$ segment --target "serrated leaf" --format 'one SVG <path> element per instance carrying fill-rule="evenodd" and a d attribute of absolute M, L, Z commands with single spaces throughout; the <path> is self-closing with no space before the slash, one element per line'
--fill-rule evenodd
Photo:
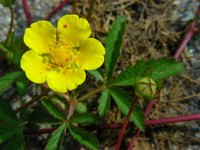
<path fill-rule="evenodd" d="M 109 86 L 133 86 L 134 84 L 134 75 L 135 73 L 134 68 L 132 65 L 130 66 L 115 78 L 106 84 Z"/>
<path fill-rule="evenodd" d="M 120 52 L 122 40 L 125 27 L 125 22 L 126 20 L 124 16 L 120 16 L 112 25 L 112 26 L 108 34 L 105 45 L 106 52 L 105 59 L 105 66 L 107 79 L 108 81 L 111 77 L 115 68 L 115 66 L 117 62 Z"/>
<path fill-rule="evenodd" d="M 111 97 L 112 96 L 120 111 L 125 115 L 127 115 L 129 111 L 130 107 L 133 102 L 134 98 L 129 95 L 129 94 L 124 91 L 120 90 L 122 89 L 114 88 L 110 88 L 109 91 L 111 93 Z M 132 114 L 131 115 L 130 120 L 133 121 L 136 126 L 137 127 L 141 130 L 144 131 L 144 114 L 141 108 L 137 105 L 136 105 Z"/>
<path fill-rule="evenodd" d="M 77 114 L 72 116 L 70 120 L 71 122 L 76 123 L 92 124 L 94 124 L 98 122 L 98 118 L 94 115 L 89 113 L 86 113 L 82 114 Z"/>
<path fill-rule="evenodd" d="M 17 71 L 15 72 L 9 73 L 5 75 L 2 77 L 0 77 L 0 93 L 2 93 L 6 90 L 12 85 L 15 80 L 16 82 L 16 80 L 21 74 L 21 72 Z"/>
<path fill-rule="evenodd" d="M 28 80 L 27 79 L 25 73 L 21 73 L 20 77 L 19 75 L 17 82 L 16 80 L 16 85 L 18 93 L 23 96 L 26 92 Z"/>
<path fill-rule="evenodd" d="M 146 61 L 141 61 L 134 66 L 135 72 L 134 76 L 135 82 L 142 77 L 143 77 L 147 76 L 152 78 L 154 81 L 158 82 L 159 80 L 166 79 L 171 76 L 174 75 L 175 75 L 184 71 L 184 69 L 183 65 L 172 58 L 160 58 L 162 59 L 154 60 L 154 59 L 144 62 Z"/>
<path fill-rule="evenodd" d="M 88 70 L 89 73 L 101 81 L 105 80 L 104 79 L 102 74 L 97 70 Z"/>
<path fill-rule="evenodd" d="M 61 141 L 64 134 L 65 129 L 66 131 L 67 123 L 64 123 L 60 125 L 53 133 L 51 137 L 48 141 L 48 143 L 45 148 L 45 150 L 59 150 L 60 148 Z"/>
<path fill-rule="evenodd" d="M 84 130 L 81 128 L 76 127 L 70 124 L 69 125 L 69 131 L 70 133 L 73 137 L 75 139 L 79 142 L 84 145 L 90 149 L 94 150 L 98 150 L 99 144 L 98 145 L 98 140 L 95 138 L 97 137 L 95 137 L 88 132 Z"/>
<path fill-rule="evenodd" d="M 110 92 L 109 94 L 108 90 L 105 90 L 101 93 L 103 94 L 99 97 L 98 104 L 98 108 L 99 116 L 102 117 L 103 117 L 109 108 L 110 106 Z"/>
<path fill-rule="evenodd" d="M 51 99 L 43 99 L 41 102 L 44 107 L 51 115 L 60 120 L 65 120 L 66 118 L 64 114 L 49 100 Z"/>

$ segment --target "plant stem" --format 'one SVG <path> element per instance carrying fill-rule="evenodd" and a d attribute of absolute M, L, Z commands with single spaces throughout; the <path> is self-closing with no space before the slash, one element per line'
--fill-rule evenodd
<path fill-rule="evenodd" d="M 73 0 L 73 11 L 72 9 L 73 14 L 77 14 L 77 0 Z"/>
<path fill-rule="evenodd" d="M 32 18 L 29 7 L 26 0 L 21 0 L 23 8 L 25 15 L 26 15 L 28 27 L 32 22 Z"/>
<path fill-rule="evenodd" d="M 199 120 L 200 118 L 200 114 L 191 114 L 189 115 L 177 116 L 175 117 L 163 118 L 152 120 L 146 120 L 145 123 L 146 124 L 151 126 L 152 125 L 169 124 L 170 123 L 182 122 L 186 121 Z"/>
<path fill-rule="evenodd" d="M 99 87 L 98 88 L 93 90 L 90 92 L 89 92 L 76 100 L 77 101 L 81 102 L 82 101 L 90 97 L 91 96 L 96 94 L 100 92 L 106 88 L 105 85 L 103 85 Z"/>
<path fill-rule="evenodd" d="M 24 133 L 27 134 L 47 134 L 51 133 L 55 130 L 57 129 L 55 128 L 43 128 L 45 129 L 32 130 L 33 131 L 28 130 L 24 130 Z"/>
<path fill-rule="evenodd" d="M 131 115 L 134 110 L 135 107 L 138 101 L 138 98 L 136 97 L 132 104 L 130 108 L 127 116 L 126 117 L 121 130 L 119 134 L 117 142 L 115 148 L 115 150 L 119 150 L 120 148 L 121 142 L 123 138 L 124 132 L 125 134 L 126 128 L 127 126 Z"/>
<path fill-rule="evenodd" d="M 91 21 L 92 16 L 95 4 L 96 0 L 90 0 L 90 7 L 88 12 L 87 19 L 89 21 Z"/>
<path fill-rule="evenodd" d="M 22 105 L 18 108 L 14 110 L 16 113 L 17 113 L 24 109 L 28 107 L 34 103 L 40 100 L 40 98 L 46 95 L 50 90 L 48 89 L 46 90 L 42 93 L 31 100 L 23 105 Z"/>
<path fill-rule="evenodd" d="M 69 121 L 70 118 L 74 113 L 75 102 L 73 98 L 70 98 L 69 103 L 69 110 L 67 118 Z"/>
<path fill-rule="evenodd" d="M 14 20 L 14 12 L 12 6 L 9 7 L 10 13 L 10 17 L 11 19 L 8 32 L 7 34 L 6 43 L 8 39 L 10 34 L 11 34 L 13 26 Z"/>
<path fill-rule="evenodd" d="M 48 20 L 52 18 L 58 11 L 62 9 L 65 5 L 66 4 L 68 3 L 68 0 L 64 0 L 61 2 L 60 3 L 57 7 L 55 7 L 51 13 L 46 17 L 45 16 L 45 20 Z"/>
<path fill-rule="evenodd" d="M 192 24 L 189 29 L 184 38 L 179 47 L 176 51 L 173 57 L 176 59 L 179 59 L 181 55 L 181 54 L 184 50 L 186 46 L 189 42 L 193 36 L 194 34 L 197 30 L 196 23 L 192 23 Z"/>

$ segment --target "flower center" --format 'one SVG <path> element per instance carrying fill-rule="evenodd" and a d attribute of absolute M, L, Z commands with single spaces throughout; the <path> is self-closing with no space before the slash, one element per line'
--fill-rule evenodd
<path fill-rule="evenodd" d="M 78 53 L 79 48 L 77 47 L 73 47 L 71 43 L 67 43 L 63 40 L 60 40 L 56 42 L 55 45 L 50 48 L 49 49 L 49 53 L 43 54 L 43 61 L 45 62 L 49 61 L 48 62 L 52 69 L 53 68 L 60 69 L 58 68 L 72 69 L 77 68 L 76 63 L 79 52 Z"/>

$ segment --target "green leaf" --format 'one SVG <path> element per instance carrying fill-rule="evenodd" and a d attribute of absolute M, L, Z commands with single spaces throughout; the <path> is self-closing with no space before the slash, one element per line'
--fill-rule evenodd
<path fill-rule="evenodd" d="M 105 90 L 101 93 L 103 94 L 99 97 L 98 104 L 99 104 L 98 107 L 99 116 L 102 117 L 103 117 L 109 108 L 110 106 L 110 92 L 109 94 L 108 90 Z"/>
<path fill-rule="evenodd" d="M 82 102 L 76 102 L 75 105 L 75 111 L 79 113 L 86 113 L 87 111 L 87 104 Z"/>
<path fill-rule="evenodd" d="M 22 73 L 18 78 L 18 80 L 16 82 L 17 90 L 19 94 L 23 96 L 26 92 L 27 88 L 27 85 L 28 81 L 26 77 L 25 73 Z"/>
<path fill-rule="evenodd" d="M 120 16 L 112 25 L 112 26 L 108 34 L 108 36 L 106 40 L 105 47 L 106 51 L 105 60 L 105 66 L 107 79 L 108 81 L 111 77 L 115 68 L 115 66 L 117 62 L 120 52 L 122 40 L 125 27 L 125 22 L 126 20 L 124 16 Z"/>
<path fill-rule="evenodd" d="M 5 7 L 12 6 L 10 5 L 14 4 L 15 0 L 0 0 L 0 3 Z"/>
<path fill-rule="evenodd" d="M 21 74 L 21 72 L 17 71 L 15 72 L 9 73 L 2 77 L 0 77 L 0 93 L 2 93 L 6 90 L 12 85 L 15 80 L 16 82 L 16 80 Z"/>
<path fill-rule="evenodd" d="M 130 66 L 124 71 L 115 78 L 106 84 L 109 86 L 133 86 L 134 84 L 134 77 L 135 71 L 134 73 L 134 68 L 132 65 Z"/>
<path fill-rule="evenodd" d="M 64 123 L 60 125 L 53 133 L 51 137 L 48 141 L 48 143 L 45 148 L 45 150 L 59 150 L 61 145 L 61 141 L 64 134 L 65 129 L 66 131 L 67 123 Z"/>
<path fill-rule="evenodd" d="M 129 94 L 124 91 L 120 90 L 122 89 L 114 88 L 110 88 L 109 91 L 111 93 L 111 97 L 112 96 L 120 111 L 125 115 L 127 115 L 129 111 L 130 107 L 133 102 L 134 98 L 129 95 Z M 131 115 L 130 120 L 133 121 L 136 126 L 137 127 L 143 131 L 144 131 L 144 114 L 141 108 L 137 105 L 136 105 L 132 114 Z"/>
<path fill-rule="evenodd" d="M 0 143 L 2 143 L 6 141 L 11 138 L 18 132 L 19 128 L 18 129 L 16 124 L 6 123 L 1 123 L 0 126 Z"/>
<path fill-rule="evenodd" d="M 135 71 L 134 78 L 136 83 L 140 78 L 147 76 L 151 78 L 155 81 L 157 82 L 161 80 L 166 79 L 171 76 L 174 75 L 179 74 L 177 73 L 182 73 L 184 70 L 183 64 L 182 64 L 178 62 L 172 58 L 160 58 L 162 59 L 154 60 L 154 59 L 144 62 L 145 61 L 141 61 L 134 66 Z"/>
<path fill-rule="evenodd" d="M 101 81 L 105 80 L 104 79 L 102 74 L 97 70 L 89 70 L 88 72 L 95 77 Z"/>
<path fill-rule="evenodd" d="M 69 127 L 69 131 L 70 133 L 73 137 L 75 139 L 79 142 L 84 145 L 90 149 L 94 150 L 98 150 L 99 144 L 98 145 L 98 140 L 95 138 L 97 137 L 95 137 L 88 132 L 84 130 L 81 128 L 76 127 L 70 124 Z"/>
<path fill-rule="evenodd" d="M 3 145 L 3 149 L 8 150 L 25 150 L 25 144 L 24 139 L 23 132 L 22 130 L 18 130 L 14 136 L 5 143 Z"/>
<path fill-rule="evenodd" d="M 46 98 L 48 99 L 44 98 L 41 102 L 44 107 L 51 115 L 60 120 L 65 120 L 66 118 L 64 114 L 49 100 L 51 99 Z"/>
<path fill-rule="evenodd" d="M 98 118 L 94 115 L 89 113 L 86 113 L 82 114 L 77 114 L 72 116 L 70 120 L 74 123 L 79 123 L 90 124 L 94 124 L 98 122 Z"/>

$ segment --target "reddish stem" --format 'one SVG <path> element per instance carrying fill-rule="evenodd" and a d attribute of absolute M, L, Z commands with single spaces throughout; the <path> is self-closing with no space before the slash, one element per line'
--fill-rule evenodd
<path fill-rule="evenodd" d="M 44 19 L 48 20 L 52 18 L 52 16 L 53 16 L 60 10 L 65 6 L 66 3 L 67 5 L 68 1 L 69 0 L 64 0 L 61 2 L 60 3 L 57 7 L 55 7 L 51 13 Z"/>
<path fill-rule="evenodd" d="M 179 58 L 181 54 L 184 50 L 184 49 L 191 39 L 196 31 L 197 31 L 196 23 L 195 22 L 193 23 L 192 24 L 189 29 L 189 30 L 186 34 L 182 42 L 176 52 L 173 57 L 176 59 L 180 59 Z"/>
<path fill-rule="evenodd" d="M 191 114 L 189 115 L 177 116 L 175 117 L 163 118 L 152 120 L 146 120 L 145 123 L 147 125 L 151 125 L 149 126 L 153 125 L 166 124 L 180 122 L 195 120 L 199 120 L 200 118 L 200 114 Z"/>
<path fill-rule="evenodd" d="M 134 144 L 139 136 L 141 132 L 141 130 L 140 129 L 136 129 L 136 130 L 131 140 L 131 141 L 128 146 L 127 150 L 132 150 L 132 148 Z M 156 104 L 157 100 L 153 100 L 149 102 L 145 110 L 145 117 L 147 117 L 155 104 Z"/>
<path fill-rule="evenodd" d="M 199 120 L 200 118 L 200 113 L 196 114 L 193 114 L 181 116 L 172 117 L 157 119 L 151 120 L 147 120 L 146 119 L 145 124 L 151 126 L 155 125 L 166 124 L 180 122 L 195 120 Z M 90 130 L 94 130 L 111 129 L 118 129 L 123 127 L 121 126 L 125 124 L 116 123 L 112 123 L 114 124 L 103 125 L 99 125 L 85 126 L 81 126 L 85 129 Z M 41 129 L 32 131 L 24 130 L 25 134 L 44 134 L 53 132 L 56 129 L 54 128 L 44 128 L 46 129 Z M 138 135 L 136 134 L 140 134 L 139 133 L 135 133 L 136 136 L 135 137 L 136 139 Z M 131 125 L 131 123 L 130 123 L 126 125 Z M 139 132 L 138 130 L 137 132 Z"/>
<path fill-rule="evenodd" d="M 125 134 L 126 128 L 127 126 L 132 113 L 133 112 L 136 105 L 138 101 L 138 100 L 137 96 L 136 98 L 133 102 L 131 108 L 130 108 L 127 116 L 126 117 L 121 130 L 119 134 L 117 142 L 115 148 L 115 150 L 119 150 L 121 143 L 121 142 L 123 138 L 124 132 Z"/>
<path fill-rule="evenodd" d="M 28 27 L 32 22 L 32 18 L 28 4 L 26 0 L 21 0 L 24 12 L 26 16 L 27 20 Z"/>

